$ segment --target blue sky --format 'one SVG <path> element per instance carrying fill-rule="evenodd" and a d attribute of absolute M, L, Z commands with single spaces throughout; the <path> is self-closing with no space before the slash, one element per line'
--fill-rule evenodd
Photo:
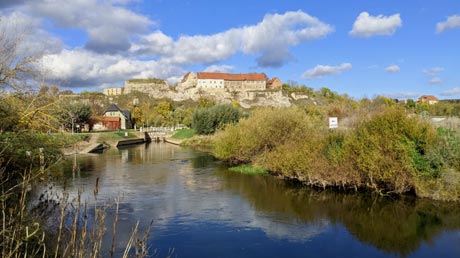
<path fill-rule="evenodd" d="M 358 98 L 382 95 L 397 98 L 415 98 L 423 94 L 431 94 L 443 98 L 460 98 L 460 76 L 458 72 L 460 65 L 460 4 L 451 0 L 430 1 L 426 0 L 393 1 L 375 0 L 313 0 L 305 1 L 283 0 L 182 1 L 176 0 L 0 0 L 1 28 L 16 31 L 23 35 L 23 49 L 32 53 L 39 53 L 45 81 L 76 91 L 95 90 L 122 85 L 125 80 L 136 77 L 154 77 L 166 79 L 172 83 L 177 82 L 188 71 L 217 71 L 235 73 L 264 72 L 270 77 L 279 77 L 283 82 L 292 81 L 315 88 L 325 87 Z"/>

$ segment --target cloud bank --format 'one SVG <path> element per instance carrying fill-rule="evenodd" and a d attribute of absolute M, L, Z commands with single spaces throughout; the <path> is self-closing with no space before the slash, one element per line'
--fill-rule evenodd
<path fill-rule="evenodd" d="M 33 0 L 13 1 L 7 0 L 0 3 L 0 16 L 21 23 L 20 28 L 28 28 L 33 36 L 27 43 L 30 49 L 53 49 L 43 52 L 41 67 L 45 72 L 45 77 L 49 80 L 59 82 L 69 87 L 91 87 L 110 84 L 119 84 L 128 78 L 137 77 L 158 77 L 174 81 L 181 77 L 188 66 L 199 64 L 208 66 L 207 70 L 228 71 L 234 67 L 214 65 L 238 54 L 253 56 L 258 67 L 279 67 L 294 59 L 290 51 L 292 47 L 323 38 L 334 31 L 333 27 L 300 10 L 278 14 L 266 14 L 261 21 L 255 24 L 232 28 L 211 35 L 182 35 L 176 38 L 166 34 L 156 27 L 159 25 L 148 17 L 130 10 L 127 4 L 137 0 L 77 0 L 73 1 L 51 0 Z M 76 44 L 74 40 L 69 43 L 78 45 L 67 45 L 60 39 L 47 32 L 44 28 L 54 30 L 70 29 L 82 35 Z M 38 40 L 40 38 L 48 41 Z"/>
<path fill-rule="evenodd" d="M 255 25 L 239 28 L 235 28 L 219 33 L 211 35 L 194 35 L 196 36 L 185 35 L 176 40 L 160 31 L 156 31 L 148 35 L 142 36 L 140 42 L 131 49 L 132 52 L 146 56 L 150 55 L 159 57 L 170 64 L 184 65 L 196 63 L 207 64 L 224 60 L 240 52 L 246 54 L 256 55 L 257 65 L 261 67 L 279 67 L 292 59 L 289 48 L 294 46 L 325 37 L 334 30 L 333 27 L 301 11 L 283 13 L 281 14 L 269 14 L 265 16 L 261 22 Z"/>

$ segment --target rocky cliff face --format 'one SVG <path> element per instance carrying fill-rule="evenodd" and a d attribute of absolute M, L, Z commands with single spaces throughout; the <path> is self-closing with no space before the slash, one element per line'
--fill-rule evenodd
<path fill-rule="evenodd" d="M 195 87 L 181 87 L 174 90 L 170 89 L 167 85 L 147 83 L 148 84 L 138 83 L 125 83 L 125 93 L 130 93 L 135 91 L 142 92 L 149 95 L 150 97 L 158 99 L 170 99 L 177 102 L 190 100 L 196 101 L 202 97 L 206 97 L 214 99 L 218 103 L 230 103 L 235 100 L 238 101 L 243 108 L 249 108 L 257 106 L 287 107 L 291 106 L 291 98 L 282 94 L 281 90 L 255 91 L 208 91 L 204 89 L 200 89 Z"/>
<path fill-rule="evenodd" d="M 128 94 L 134 91 L 149 93 L 155 91 L 159 90 L 162 91 L 169 91 L 169 86 L 167 82 L 165 81 L 158 83 L 148 83 L 132 82 L 126 81 L 124 87 L 124 94 Z"/>
<path fill-rule="evenodd" d="M 160 99 L 165 98 L 175 101 L 179 101 L 192 100 L 196 101 L 202 97 L 206 97 L 214 99 L 218 103 L 230 103 L 235 100 L 238 101 L 243 108 L 249 108 L 257 106 L 287 107 L 291 106 L 291 101 L 289 97 L 283 95 L 281 91 L 257 91 L 235 92 L 221 92 L 223 91 L 210 92 L 194 88 L 189 88 L 189 89 L 177 91 L 156 89 L 150 90 L 149 95 L 154 98 Z"/>

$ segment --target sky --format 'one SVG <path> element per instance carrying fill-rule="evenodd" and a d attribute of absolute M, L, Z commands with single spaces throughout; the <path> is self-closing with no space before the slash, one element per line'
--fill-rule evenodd
<path fill-rule="evenodd" d="M 120 87 L 127 79 L 152 77 L 166 79 L 172 84 L 181 80 L 185 73 L 205 71 L 236 73 L 265 72 L 269 78 L 278 77 L 283 81 L 317 89 L 325 87 L 357 99 L 382 95 L 398 99 L 417 98 L 421 95 L 434 95 L 442 99 L 460 98 L 460 2 L 451 0 L 407 0 L 403 1 L 373 0 L 223 0 L 215 1 L 199 0 L 0 0 L 0 31 L 20 36 L 22 53 L 40 55 L 39 65 L 45 82 L 78 92 L 85 90 L 100 91 L 107 87 Z"/>

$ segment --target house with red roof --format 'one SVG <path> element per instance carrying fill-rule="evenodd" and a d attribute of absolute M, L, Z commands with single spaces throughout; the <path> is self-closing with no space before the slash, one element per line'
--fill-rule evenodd
<path fill-rule="evenodd" d="M 95 124 L 93 128 L 95 130 L 116 130 L 121 129 L 123 130 L 132 128 L 131 121 L 131 112 L 128 110 L 123 110 L 119 108 L 116 104 L 111 104 L 104 112 L 102 116 L 98 118 L 99 123 Z"/>
<path fill-rule="evenodd" d="M 272 90 L 276 89 L 280 89 L 282 88 L 282 84 L 281 80 L 277 77 L 275 77 L 267 81 L 267 89 L 271 89 Z"/>
<path fill-rule="evenodd" d="M 427 103 L 431 105 L 435 104 L 439 102 L 438 98 L 434 97 L 436 96 L 430 95 L 423 95 L 419 97 L 418 100 L 419 103 Z"/>

